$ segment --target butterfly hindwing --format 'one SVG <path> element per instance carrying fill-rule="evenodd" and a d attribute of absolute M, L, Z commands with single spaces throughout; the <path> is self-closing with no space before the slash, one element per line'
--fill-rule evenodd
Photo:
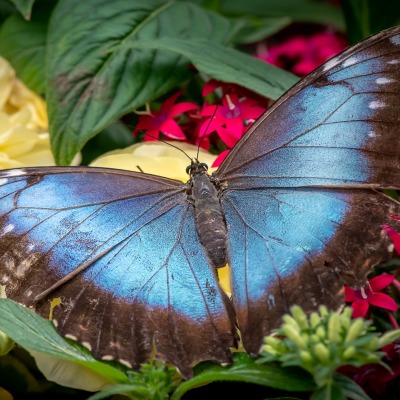
<path fill-rule="evenodd" d="M 388 258 L 390 239 L 381 231 L 381 225 L 389 223 L 388 214 L 400 213 L 400 204 L 380 193 L 366 190 L 355 191 L 331 189 L 279 189 L 232 190 L 226 192 L 222 199 L 228 231 L 233 300 L 244 346 L 250 353 L 257 354 L 262 343 L 262 338 L 280 325 L 282 315 L 288 312 L 290 307 L 295 304 L 301 305 L 305 312 L 315 311 L 321 303 L 335 309 L 344 303 L 343 284 L 363 285 L 367 275 L 376 263 Z"/>
<path fill-rule="evenodd" d="M 90 348 L 96 357 L 104 359 L 116 359 L 138 368 L 141 362 L 148 361 L 155 346 L 156 357 L 175 364 L 185 376 L 190 376 L 192 363 L 203 359 L 230 362 L 230 347 L 235 347 L 234 314 L 226 296 L 219 288 L 215 272 L 208 264 L 196 234 L 192 208 L 187 201 L 184 185 L 176 181 L 123 171 L 83 168 L 25 169 L 19 173 L 0 172 L 2 197 L 0 201 L 2 242 L 0 260 L 2 267 L 1 284 L 5 285 L 7 296 L 29 306 L 34 306 L 45 317 L 49 317 L 49 300 L 61 297 L 61 305 L 54 309 L 54 318 L 60 332 Z M 39 302 L 34 299 L 50 288 L 50 292 Z M 58 287 L 53 286 L 65 277 L 69 278 Z M 83 270 L 74 276 L 69 275 L 83 266 Z"/>

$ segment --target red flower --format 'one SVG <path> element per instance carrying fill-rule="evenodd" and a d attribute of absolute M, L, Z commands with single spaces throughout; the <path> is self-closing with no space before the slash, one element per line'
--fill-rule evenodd
<path fill-rule="evenodd" d="M 223 141 L 229 148 L 233 147 L 242 135 L 255 120 L 264 112 L 264 108 L 259 106 L 255 100 L 248 98 L 240 100 L 239 96 L 235 93 L 223 95 L 222 101 L 222 105 L 205 105 L 201 112 L 201 116 L 209 117 L 204 120 L 199 132 L 200 137 L 205 134 L 209 134 L 215 130 Z"/>
<path fill-rule="evenodd" d="M 333 32 L 327 31 L 316 33 L 310 36 L 298 36 L 292 37 L 281 43 L 267 48 L 259 46 L 257 57 L 276 66 L 287 69 L 300 76 L 304 76 L 329 59 L 343 50 L 347 45 L 345 38 Z"/>
<path fill-rule="evenodd" d="M 366 286 L 358 290 L 355 290 L 349 287 L 345 286 L 345 302 L 352 302 L 353 314 L 353 318 L 364 317 L 367 313 L 371 305 L 393 311 L 397 311 L 398 307 L 397 303 L 389 296 L 381 291 L 391 284 L 395 278 L 395 276 L 388 274 L 383 274 L 370 279 Z"/>
<path fill-rule="evenodd" d="M 163 102 L 159 111 L 155 111 L 147 112 L 147 115 L 142 115 L 139 117 L 139 121 L 133 133 L 135 136 L 139 130 L 145 130 L 148 136 L 145 136 L 145 140 L 156 140 L 159 136 L 160 132 L 171 139 L 180 140 L 185 140 L 186 137 L 181 128 L 177 123 L 174 118 L 178 115 L 190 110 L 194 110 L 198 108 L 198 105 L 188 102 L 183 102 L 176 104 L 174 104 L 177 99 L 183 92 L 179 91 Z"/>
<path fill-rule="evenodd" d="M 385 231 L 389 237 L 392 241 L 395 249 L 398 254 L 400 255 L 400 233 L 399 233 L 392 228 L 391 226 L 387 225 L 383 225 L 382 227 Z M 395 216 L 389 215 L 389 217 L 395 220 L 400 220 L 400 218 L 399 216 Z"/>
<path fill-rule="evenodd" d="M 400 344 L 395 342 L 383 347 L 382 350 L 386 353 L 382 360 L 390 369 L 379 363 L 369 364 L 360 367 L 350 366 L 339 367 L 338 372 L 350 378 L 363 388 L 364 391 L 373 399 L 378 399 L 393 398 L 391 395 L 396 392 L 396 388 L 400 374 Z"/>

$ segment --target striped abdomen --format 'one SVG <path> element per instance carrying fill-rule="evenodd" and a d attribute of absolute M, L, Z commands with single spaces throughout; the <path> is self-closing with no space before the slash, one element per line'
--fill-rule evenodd
<path fill-rule="evenodd" d="M 192 176 L 192 197 L 194 201 L 195 213 L 195 220 L 196 228 L 200 238 L 200 241 L 210 261 L 216 268 L 224 266 L 227 262 L 227 230 L 220 204 L 217 190 L 210 180 L 210 178 L 206 173 Z"/>

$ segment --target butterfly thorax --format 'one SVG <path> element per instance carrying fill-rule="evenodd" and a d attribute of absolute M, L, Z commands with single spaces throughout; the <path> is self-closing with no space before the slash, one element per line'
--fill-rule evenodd
<path fill-rule="evenodd" d="M 227 229 L 218 196 L 218 191 L 208 174 L 203 170 L 196 169 L 191 171 L 191 200 L 194 206 L 195 220 L 196 228 L 202 245 L 206 253 L 208 258 L 214 267 L 218 268 L 224 266 L 227 262 Z"/>

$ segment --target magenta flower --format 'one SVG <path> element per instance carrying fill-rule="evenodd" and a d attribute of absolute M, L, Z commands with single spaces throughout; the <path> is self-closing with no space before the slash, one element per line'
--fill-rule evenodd
<path fill-rule="evenodd" d="M 208 135 L 215 130 L 222 140 L 229 148 L 233 147 L 242 135 L 257 118 L 264 112 L 264 108 L 258 105 L 257 101 L 249 98 L 240 99 L 236 93 L 223 95 L 222 101 L 222 105 L 205 105 L 201 112 L 201 116 L 208 117 L 203 121 L 199 133 L 200 138 L 204 134 Z"/>
<path fill-rule="evenodd" d="M 392 241 L 395 249 L 398 255 L 399 254 L 400 256 L 400 233 L 399 233 L 392 228 L 391 226 L 387 225 L 383 225 L 382 227 L 385 231 L 389 237 Z M 389 217 L 395 220 L 400 220 L 400 217 L 398 216 L 389 215 Z"/>
<path fill-rule="evenodd" d="M 360 289 L 355 290 L 345 285 L 345 301 L 350 302 L 353 310 L 353 318 L 364 317 L 367 313 L 371 305 L 393 311 L 398 311 L 398 304 L 389 296 L 381 291 L 388 286 L 395 280 L 395 276 L 390 274 L 383 274 L 370 279 L 366 286 Z"/>
<path fill-rule="evenodd" d="M 300 76 L 304 76 L 326 61 L 330 58 L 344 50 L 347 45 L 345 38 L 337 33 L 330 31 L 316 33 L 310 36 L 299 35 L 288 39 L 279 44 L 273 45 L 266 47 L 265 43 L 260 45 L 256 56 L 266 62 L 288 70 Z"/>
<path fill-rule="evenodd" d="M 145 136 L 145 140 L 156 140 L 161 132 L 163 134 L 171 139 L 180 140 L 185 140 L 186 136 L 181 128 L 175 120 L 175 117 L 187 111 L 198 109 L 198 105 L 190 102 L 183 102 L 176 104 L 174 103 L 183 91 L 179 91 L 163 102 L 159 111 L 148 111 L 139 117 L 139 121 L 133 133 L 135 135 L 143 129 L 149 136 Z"/>

